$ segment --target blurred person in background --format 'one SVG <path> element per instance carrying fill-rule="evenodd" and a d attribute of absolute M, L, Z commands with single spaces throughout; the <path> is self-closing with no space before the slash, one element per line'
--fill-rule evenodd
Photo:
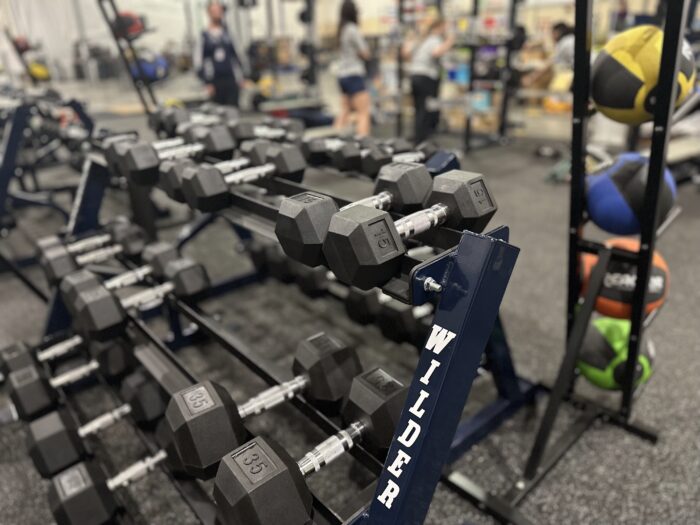
<path fill-rule="evenodd" d="M 524 87 L 531 88 L 546 88 L 555 76 L 559 75 L 563 78 L 568 79 L 569 85 L 573 77 L 575 46 L 574 28 L 563 22 L 558 22 L 551 27 L 551 34 L 555 44 L 554 51 L 550 59 L 548 60 L 536 70 L 530 73 L 524 77 L 522 83 Z"/>
<path fill-rule="evenodd" d="M 340 12 L 340 19 L 338 30 L 339 59 L 336 64 L 336 74 L 341 92 L 341 110 L 334 123 L 335 129 L 344 129 L 349 125 L 354 113 L 356 125 L 356 135 L 365 137 L 371 133 L 371 101 L 367 86 L 365 61 L 370 60 L 370 50 L 358 26 L 358 10 L 353 0 L 344 0 Z"/>
<path fill-rule="evenodd" d="M 441 72 L 442 74 L 440 60 L 452 47 L 454 43 L 453 35 L 448 34 L 446 21 L 439 15 L 434 21 L 430 22 L 420 38 L 407 37 L 402 47 L 403 59 L 410 60 L 408 70 L 411 77 L 411 89 L 413 98 L 415 115 L 414 128 L 414 142 L 419 143 L 425 141 L 436 131 L 439 122 L 440 112 L 428 110 L 428 99 L 433 98 L 437 99 L 439 95 Z"/>
<path fill-rule="evenodd" d="M 210 1 L 207 6 L 207 11 L 209 22 L 207 27 L 201 34 L 201 53 L 195 53 L 195 61 L 199 58 L 201 62 L 196 65 L 196 71 L 206 86 L 207 91 L 212 101 L 224 105 L 238 106 L 240 87 L 243 82 L 243 68 L 224 20 L 225 10 L 224 6 L 217 1 Z"/>

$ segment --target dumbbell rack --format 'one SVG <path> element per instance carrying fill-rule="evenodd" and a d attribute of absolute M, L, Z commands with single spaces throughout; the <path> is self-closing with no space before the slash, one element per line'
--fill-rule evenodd
<path fill-rule="evenodd" d="M 134 352 L 135 359 L 160 386 L 169 395 L 196 382 L 197 381 L 141 319 L 132 316 L 128 334 L 135 343 Z M 214 525 L 215 508 L 202 486 L 193 480 L 176 478 L 166 469 L 162 469 L 182 497 L 184 501 L 203 524 Z M 77 405 L 62 387 L 57 392 L 60 405 L 77 421 L 84 419 Z M 79 382 L 81 383 L 93 383 L 100 386 L 111 395 L 117 406 L 125 402 L 99 372 Z M 141 430 L 133 424 L 132 429 L 137 438 L 150 454 L 159 449 L 154 436 Z M 64 330 L 44 338 L 36 350 L 40 351 L 64 339 L 67 334 Z M 45 372 L 50 372 L 48 363 L 42 363 Z"/>
<path fill-rule="evenodd" d="M 77 234 L 81 228 L 93 228 L 97 226 L 96 213 L 92 223 L 88 210 L 82 208 L 74 215 L 70 215 L 53 201 L 53 194 L 59 191 L 75 191 L 75 188 L 59 188 L 50 191 L 22 192 L 10 192 L 10 185 L 18 176 L 20 152 L 25 145 L 27 139 L 26 132 L 29 127 L 29 120 L 38 109 L 35 103 L 26 102 L 16 105 L 3 135 L 2 154 L 0 161 L 0 231 L 2 235 L 7 235 L 11 229 L 15 227 L 15 221 L 11 214 L 13 209 L 31 206 L 47 207 L 58 212 L 68 220 L 70 229 L 74 229 Z M 23 272 L 22 268 L 36 264 L 36 257 L 14 260 L 0 251 L 0 262 L 3 271 L 7 269 L 15 274 L 32 293 L 43 301 L 48 299 L 43 291 L 32 282 Z M 61 104 L 70 108 L 76 113 L 86 129 L 90 134 L 95 124 L 85 111 L 81 103 L 74 99 Z M 94 199 L 93 204 L 101 202 L 101 198 L 91 191 L 86 191 L 86 199 Z"/>
<path fill-rule="evenodd" d="M 655 112 L 648 177 L 641 218 L 641 248 L 637 253 L 612 248 L 583 238 L 585 222 L 585 190 L 586 176 L 585 159 L 590 92 L 590 48 L 592 29 L 592 0 L 576 0 L 574 103 L 570 212 L 566 350 L 541 423 L 521 477 L 509 491 L 507 498 L 515 507 L 544 479 L 546 475 L 596 420 L 610 423 L 652 443 L 658 440 L 658 431 L 631 419 L 634 398 L 634 374 L 644 331 L 656 316 L 656 312 L 645 315 L 647 291 L 656 239 L 666 225 L 659 226 L 658 206 L 665 165 L 667 145 L 677 91 L 677 78 L 684 30 L 690 2 L 686 0 L 668 3 Z M 620 407 L 614 410 L 575 393 L 576 364 L 608 266 L 613 259 L 636 264 L 637 278 L 633 296 L 630 337 Z M 565 401 L 582 410 L 581 415 L 548 450 L 548 444 L 557 414 Z M 597 254 L 599 260 L 592 271 L 585 296 L 581 300 L 580 258 L 583 253 Z"/>
<path fill-rule="evenodd" d="M 517 255 L 518 250 L 507 243 L 507 228 L 502 228 L 486 236 L 441 228 L 430 238 L 431 243 L 447 251 L 425 262 L 407 258 L 404 275 L 389 282 L 383 291 L 409 304 L 422 304 L 437 294 L 441 296 L 437 304 L 434 323 L 452 335 L 443 353 L 445 366 L 433 371 L 437 382 L 429 386 L 431 401 L 423 406 L 434 413 L 425 424 L 425 432 L 413 446 L 415 464 L 421 464 L 420 473 L 414 467 L 405 471 L 401 496 L 389 510 L 369 505 L 374 489 L 370 486 L 363 494 L 367 500 L 357 501 L 357 509 L 364 508 L 353 521 L 365 521 L 369 515 L 370 523 L 403 523 L 411 519 L 421 520 L 427 511 L 431 495 L 439 479 L 502 522 L 529 523 L 519 512 L 507 508 L 471 480 L 456 474 L 442 475 L 442 467 L 454 459 L 455 452 L 451 446 L 472 381 L 475 377 Z M 169 308 L 198 327 L 199 332 L 212 338 L 268 383 L 274 385 L 288 379 L 287 374 L 263 359 L 234 334 L 223 329 L 199 309 L 171 297 L 167 302 Z M 220 214 L 223 218 L 245 230 L 273 238 L 277 208 L 241 192 L 232 191 L 233 206 Z M 137 358 L 170 393 L 182 388 L 182 383 L 163 385 L 165 379 L 179 376 L 192 379 L 165 345 L 155 337 L 142 320 L 133 318 L 130 326 L 159 350 L 158 367 L 142 356 Z M 300 398 L 292 403 L 324 432 L 334 433 L 341 429 L 337 425 Z M 352 454 L 368 469 L 380 476 L 380 487 L 391 475 L 376 458 L 359 446 Z M 409 395 L 413 403 L 420 388 L 428 388 L 420 381 L 431 365 L 430 351 L 423 351 Z M 274 194 L 294 195 L 304 187 L 278 178 L 259 183 Z M 317 499 L 315 505 L 319 523 L 343 523 L 343 518 Z M 246 285 L 256 279 L 244 274 L 232 287 Z M 407 410 L 396 436 L 410 417 Z M 127 268 L 135 266 L 130 261 L 121 260 Z"/>
<path fill-rule="evenodd" d="M 460 427 L 462 410 L 496 319 L 501 299 L 519 251 L 507 243 L 507 228 L 499 229 L 487 236 L 441 228 L 422 240 L 447 251 L 425 262 L 406 257 L 403 274 L 386 284 L 384 292 L 405 303 L 417 306 L 440 295 L 433 322 L 453 336 L 443 353 L 449 360 L 444 366 L 431 372 L 439 383 L 429 386 L 430 402 L 423 407 L 435 413 L 425 425 L 426 432 L 411 446 L 415 463 L 421 463 L 420 473 L 413 466 L 404 473 L 400 497 L 389 510 L 369 506 L 375 491 L 373 486 L 366 489 L 356 507 L 364 507 L 354 521 L 365 521 L 368 511 L 371 523 L 403 523 L 411 519 L 422 520 L 439 479 L 500 521 L 525 525 L 529 522 L 521 514 L 462 475 L 454 473 L 442 475 L 442 469 L 462 453 L 480 429 Z M 288 379 L 285 373 L 260 358 L 250 347 L 195 308 L 177 299 L 169 298 L 164 305 L 176 341 L 182 339 L 181 316 L 194 324 L 199 332 L 215 340 L 272 386 Z M 173 393 L 190 384 L 194 380 L 171 353 L 171 348 L 158 339 L 142 320 L 132 317 L 129 331 L 149 341 L 149 353 L 138 349 L 135 356 L 168 393 Z M 273 239 L 277 208 L 243 192 L 231 191 L 233 206 L 217 215 L 232 225 L 242 239 L 251 232 Z M 259 186 L 273 194 L 290 196 L 306 190 L 302 185 L 276 178 L 258 182 Z M 393 475 L 379 461 L 360 446 L 354 451 L 354 456 L 371 471 L 380 476 L 380 487 Z M 341 429 L 337 425 L 302 400 L 295 401 L 295 405 L 323 431 L 334 433 Z M 420 388 L 428 388 L 420 381 L 432 364 L 429 348 L 422 354 L 409 396 L 414 401 Z M 316 501 L 317 515 L 325 518 L 317 523 L 343 523 L 341 517 L 320 501 Z M 257 280 L 257 275 L 244 275 L 230 282 L 229 288 L 241 287 Z M 184 491 L 186 496 L 205 508 L 212 503 Z M 202 216 L 198 225 L 203 227 L 216 216 Z M 407 412 L 398 428 L 397 438 L 407 422 Z M 134 268 L 134 262 L 120 259 L 125 268 Z M 336 199 L 339 205 L 348 204 L 341 199 Z M 424 501 L 424 505 L 415 506 L 415 501 Z"/>
<path fill-rule="evenodd" d="M 116 31 L 115 22 L 118 17 L 120 12 L 116 4 L 116 0 L 98 0 L 98 5 L 105 21 L 116 44 L 121 58 L 146 114 L 150 116 L 158 107 L 158 101 L 154 91 L 150 83 L 143 80 L 146 76 L 137 52 L 136 48 L 128 38 L 121 38 Z M 139 77 L 137 78 L 132 74 L 129 61 L 126 55 L 127 50 L 130 53 L 138 71 Z"/>

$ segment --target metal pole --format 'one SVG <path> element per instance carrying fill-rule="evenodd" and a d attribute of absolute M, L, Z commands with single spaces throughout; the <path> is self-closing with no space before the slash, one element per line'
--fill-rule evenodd
<path fill-rule="evenodd" d="M 191 54 L 193 50 L 195 45 L 193 25 L 193 16 L 192 9 L 191 0 L 184 0 L 183 5 L 184 9 L 185 23 L 185 37 L 186 47 Z"/>
<path fill-rule="evenodd" d="M 404 73 L 404 62 L 402 52 L 402 43 L 400 38 L 398 42 L 397 53 L 397 109 L 396 132 L 397 137 L 403 136 L 403 113 L 402 109 L 403 95 L 402 89 Z M 399 36 L 402 32 L 404 23 L 404 0 L 398 0 L 398 8 L 397 19 L 399 27 Z"/>
<path fill-rule="evenodd" d="M 576 1 L 575 38 L 574 99 L 571 152 L 572 157 L 571 170 L 568 277 L 567 316 L 567 339 L 575 319 L 575 312 L 580 290 L 579 259 L 579 243 L 584 222 L 583 220 L 585 193 L 587 136 L 589 94 L 590 88 L 590 54 L 592 34 L 592 0 L 580 0 Z"/>
<path fill-rule="evenodd" d="M 240 12 L 240 8 L 241 9 L 236 0 L 233 0 L 230 4 L 229 8 L 230 8 L 231 17 L 233 21 L 233 26 L 235 30 L 237 40 L 242 43 L 242 27 Z"/>
<path fill-rule="evenodd" d="M 510 84 L 512 73 L 512 59 L 514 51 L 512 41 L 517 24 L 518 4 L 520 0 L 510 0 L 510 5 L 508 23 L 511 39 L 508 43 L 506 54 L 506 63 L 501 76 L 501 80 L 503 83 L 502 96 L 499 119 L 499 128 L 498 132 L 500 140 L 506 138 L 508 131 L 508 113 L 510 97 L 512 89 Z"/>
<path fill-rule="evenodd" d="M 638 256 L 636 285 L 633 296 L 630 339 L 623 386 L 623 396 L 621 408 L 622 415 L 628 419 L 631 415 L 634 387 L 634 378 L 644 326 L 647 293 L 656 238 L 656 231 L 659 219 L 659 203 L 660 191 L 666 165 L 666 154 L 670 132 L 669 134 L 678 88 L 677 78 L 683 44 L 683 35 L 686 24 L 690 4 L 689 0 L 678 0 L 666 3 L 666 20 L 655 111 L 651 150 L 646 189 L 641 220 L 641 244 Z"/>
<path fill-rule="evenodd" d="M 317 64 L 316 41 L 316 29 L 315 25 L 316 19 L 315 5 L 314 0 L 306 0 L 305 5 L 309 18 L 309 21 L 307 25 L 307 41 L 312 44 L 313 48 L 312 52 L 308 56 L 309 67 L 311 71 L 311 76 L 312 82 L 308 83 L 315 88 L 318 82 L 317 73 L 318 66 Z"/>
<path fill-rule="evenodd" d="M 287 36 L 286 31 L 285 2 L 277 1 L 278 10 L 279 30 L 279 36 Z"/>
<path fill-rule="evenodd" d="M 537 473 L 548 444 L 560 407 L 563 402 L 575 373 L 576 363 L 578 359 L 582 345 L 590 323 L 597 297 L 602 287 L 611 257 L 611 251 L 607 249 L 600 251 L 598 261 L 592 271 L 590 284 L 585 299 L 569 334 L 567 341 L 566 351 L 558 372 L 556 381 L 552 389 L 546 409 L 539 426 L 537 434 L 523 472 L 523 480 L 532 480 Z"/>
<path fill-rule="evenodd" d="M 273 99 L 277 93 L 277 62 L 274 29 L 274 25 L 273 0 L 267 0 L 266 5 L 267 38 L 269 65 L 273 76 L 272 95 Z"/>
<path fill-rule="evenodd" d="M 80 7 L 79 0 L 72 0 L 78 34 L 79 37 L 78 42 L 78 50 L 80 61 L 82 65 L 84 75 L 87 80 L 92 81 L 94 80 L 89 62 L 89 52 L 87 42 L 87 36 L 84 18 Z"/>
<path fill-rule="evenodd" d="M 472 45 L 469 47 L 470 51 L 468 92 L 470 96 L 474 93 L 475 73 L 477 58 L 478 45 Z M 471 104 L 472 97 L 470 97 L 470 106 L 468 109 L 467 117 L 465 122 L 464 149 L 466 153 L 471 150 L 472 132 L 472 127 Z M 473 0 L 472 16 L 475 21 L 479 14 L 479 0 Z"/>
<path fill-rule="evenodd" d="M 98 0 L 98 5 L 118 48 L 120 56 L 134 87 L 147 115 L 149 115 L 157 108 L 158 103 L 154 93 L 149 83 L 142 81 L 145 77 L 142 67 L 135 49 L 129 40 L 126 40 L 126 47 L 129 49 L 136 64 L 140 79 L 135 78 L 131 71 L 129 61 L 126 56 L 124 47 L 122 44 L 122 39 L 117 35 L 115 26 L 113 22 L 119 14 L 119 10 L 116 5 L 115 0 Z M 151 108 L 143 92 L 144 90 L 149 95 L 152 106 Z M 109 7 L 114 17 L 110 17 L 105 3 L 109 3 Z"/>

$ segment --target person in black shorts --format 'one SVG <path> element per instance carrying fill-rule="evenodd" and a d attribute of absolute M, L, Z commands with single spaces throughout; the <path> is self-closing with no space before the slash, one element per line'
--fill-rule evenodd
<path fill-rule="evenodd" d="M 358 10 L 353 0 L 345 0 L 341 6 L 340 21 L 338 31 L 338 39 L 340 55 L 337 65 L 337 76 L 341 92 L 341 110 L 334 123 L 335 129 L 344 129 L 350 124 L 353 113 L 355 114 L 356 126 L 356 135 L 361 136 L 369 135 L 371 126 L 371 117 L 370 113 L 371 103 L 370 97 L 366 84 L 366 74 L 365 61 L 369 60 L 370 54 L 369 48 L 358 26 Z"/>

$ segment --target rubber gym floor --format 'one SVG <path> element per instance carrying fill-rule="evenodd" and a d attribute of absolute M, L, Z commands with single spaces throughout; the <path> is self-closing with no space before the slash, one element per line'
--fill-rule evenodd
<path fill-rule="evenodd" d="M 670 301 L 648 332 L 657 347 L 656 374 L 636 405 L 636 417 L 662 431 L 659 443 L 654 447 L 612 426 L 594 425 L 520 507 L 536 524 L 684 524 L 700 522 L 700 420 L 698 416 L 700 367 L 697 316 L 700 309 L 700 286 L 695 276 L 700 258 L 700 195 L 691 187 L 681 187 L 679 200 L 684 212 L 657 244 L 672 269 Z M 493 223 L 511 226 L 511 241 L 522 249 L 501 313 L 520 375 L 552 384 L 563 352 L 568 186 L 544 182 L 552 162 L 533 157 L 533 143 L 517 142 L 509 147 L 478 150 L 462 163 L 465 169 L 486 173 L 500 208 Z M 204 302 L 205 311 L 222 315 L 222 324 L 235 331 L 262 354 L 282 364 L 289 364 L 296 341 L 325 329 L 359 346 L 365 367 L 379 364 L 406 381 L 416 361 L 416 349 L 383 341 L 377 329 L 356 326 L 344 318 L 341 305 L 333 299 L 308 300 L 293 286 L 271 281 Z M 15 423 L 0 429 L 0 524 L 44 524 L 51 521 L 46 499 L 47 483 L 36 474 L 25 452 L 25 424 Z M 457 462 L 456 469 L 494 491 L 506 491 L 523 464 L 546 399 L 541 397 L 535 410 L 525 409 Z M 157 471 L 124 490 L 137 523 L 197 523 L 163 472 Z M 46 308 L 8 273 L 0 276 L 0 345 L 19 340 L 37 341 Z M 178 355 L 198 377 L 217 380 L 231 390 L 236 400 L 244 400 L 265 385 L 214 343 L 182 349 Z M 282 407 L 250 421 L 250 429 L 278 439 L 296 458 L 324 437 L 291 408 Z M 308 479 L 314 490 L 338 509 L 354 509 L 356 493 L 372 479 L 346 456 Z M 186 251 L 204 261 L 216 279 L 249 268 L 247 260 L 235 252 L 236 241 L 224 227 L 214 227 Z M 146 453 L 126 422 L 120 422 L 94 439 L 97 455 L 113 473 Z M 438 487 L 426 524 L 485 524 L 494 522 L 442 485 Z M 113 398 L 101 387 L 92 387 L 75 395 L 84 421 L 113 406 Z M 39 209 L 22 212 L 21 228 L 32 237 L 54 232 L 58 222 L 57 215 Z M 369 187 L 316 175 L 312 178 L 354 198 L 370 191 Z M 494 393 L 487 377 L 476 383 L 466 409 L 471 412 Z M 17 231 L 2 247 L 16 254 L 27 254 L 30 247 Z M 103 216 L 108 218 L 125 207 L 125 196 L 109 193 Z M 43 178 L 48 185 L 77 176 L 62 168 L 45 171 Z M 615 404 L 619 397 L 585 388 L 587 393 Z M 562 428 L 574 412 L 565 408 L 557 427 Z M 120 121 L 118 127 L 133 128 L 133 122 Z M 42 275 L 34 269 L 29 274 L 39 282 Z M 176 231 L 164 232 L 165 239 Z"/>

